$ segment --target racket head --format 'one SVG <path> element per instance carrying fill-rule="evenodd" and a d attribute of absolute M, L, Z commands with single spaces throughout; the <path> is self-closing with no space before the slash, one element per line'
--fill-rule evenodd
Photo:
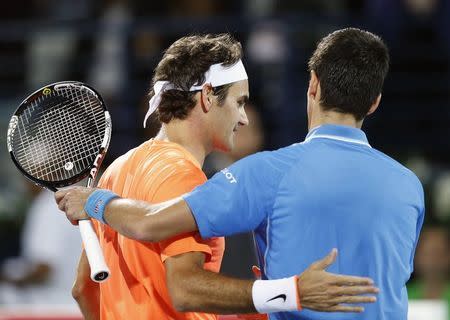
<path fill-rule="evenodd" d="M 54 191 L 58 188 L 71 185 L 89 176 L 93 180 L 98 167 L 108 148 L 111 136 L 111 119 L 101 95 L 93 88 L 83 83 L 74 81 L 65 81 L 50 84 L 34 92 L 23 101 L 14 113 L 10 121 L 7 134 L 7 146 L 12 160 L 22 174 L 35 183 Z"/>

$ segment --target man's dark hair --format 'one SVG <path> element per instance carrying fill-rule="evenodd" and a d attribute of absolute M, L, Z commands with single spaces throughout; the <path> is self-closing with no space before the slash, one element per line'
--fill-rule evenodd
<path fill-rule="evenodd" d="M 194 85 L 201 85 L 205 80 L 205 73 L 211 65 L 221 63 L 226 66 L 235 64 L 242 56 L 242 45 L 229 34 L 220 34 L 218 35 L 208 34 L 206 35 L 194 35 L 181 38 L 172 44 L 166 51 L 162 59 L 156 68 L 152 83 L 152 88 L 150 92 L 150 97 L 154 95 L 153 88 L 153 84 L 157 81 L 168 81 L 183 90 L 168 90 L 162 94 L 161 101 L 157 110 L 158 117 L 161 122 L 167 123 L 174 119 L 185 119 L 196 104 L 194 97 L 195 92 L 189 92 L 190 87 Z M 213 88 L 213 92 L 218 98 L 219 104 L 223 104 L 231 84 Z"/>
<path fill-rule="evenodd" d="M 380 37 L 369 32 L 354 28 L 338 30 L 328 35 L 321 40 L 309 61 L 309 70 L 314 71 L 319 80 L 321 89 L 321 105 L 324 110 L 333 110 L 338 112 L 352 114 L 358 121 L 363 119 L 382 90 L 383 83 L 389 67 L 389 54 L 386 46 Z"/>

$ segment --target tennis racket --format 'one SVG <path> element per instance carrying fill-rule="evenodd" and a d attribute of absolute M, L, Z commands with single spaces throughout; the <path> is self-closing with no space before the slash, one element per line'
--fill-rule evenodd
<path fill-rule="evenodd" d="M 92 187 L 94 183 L 97 173 L 109 145 L 111 134 L 111 119 L 104 102 L 100 95 L 92 88 L 80 82 L 67 81 L 50 84 L 38 90 L 25 99 L 16 110 L 10 121 L 7 134 L 7 146 L 12 160 L 22 174 L 37 184 L 54 192 L 59 188 L 71 185 L 87 177 L 87 186 Z M 96 235 L 90 220 L 80 220 L 79 227 L 85 250 L 91 268 L 91 279 L 96 282 L 101 282 L 107 279 L 109 275 L 109 270 L 106 264 Z"/>

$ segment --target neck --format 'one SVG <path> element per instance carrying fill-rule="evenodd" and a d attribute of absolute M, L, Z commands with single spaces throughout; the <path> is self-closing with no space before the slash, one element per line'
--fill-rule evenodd
<path fill-rule="evenodd" d="M 360 129 L 362 125 L 363 120 L 357 121 L 353 115 L 341 113 L 334 111 L 326 111 L 318 110 L 318 112 L 314 112 L 312 113 L 309 125 L 309 130 L 322 125 L 327 124 L 341 125 L 345 126 L 354 127 Z"/>
<path fill-rule="evenodd" d="M 192 119 L 195 117 L 188 117 L 188 119 L 182 120 L 172 120 L 168 123 L 162 125 L 161 129 L 155 138 L 155 139 L 177 143 L 191 153 L 202 167 L 206 156 L 211 152 L 208 149 L 208 141 L 204 141 L 203 136 L 200 131 L 201 126 Z"/>

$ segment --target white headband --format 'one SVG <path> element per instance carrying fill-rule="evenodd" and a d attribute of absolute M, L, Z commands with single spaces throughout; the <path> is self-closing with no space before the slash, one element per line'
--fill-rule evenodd
<path fill-rule="evenodd" d="M 241 60 L 239 60 L 234 65 L 228 66 L 224 66 L 220 63 L 211 65 L 205 75 L 205 80 L 203 84 L 199 85 L 194 85 L 187 91 L 194 91 L 201 90 L 205 84 L 209 84 L 213 87 L 215 87 L 239 81 L 248 79 L 247 73 Z M 149 108 L 144 120 L 144 128 L 145 128 L 147 120 L 152 113 L 157 109 L 161 101 L 162 92 L 163 93 L 168 90 L 183 90 L 176 87 L 168 81 L 156 81 L 153 88 L 154 90 L 154 95 L 149 102 Z"/>

